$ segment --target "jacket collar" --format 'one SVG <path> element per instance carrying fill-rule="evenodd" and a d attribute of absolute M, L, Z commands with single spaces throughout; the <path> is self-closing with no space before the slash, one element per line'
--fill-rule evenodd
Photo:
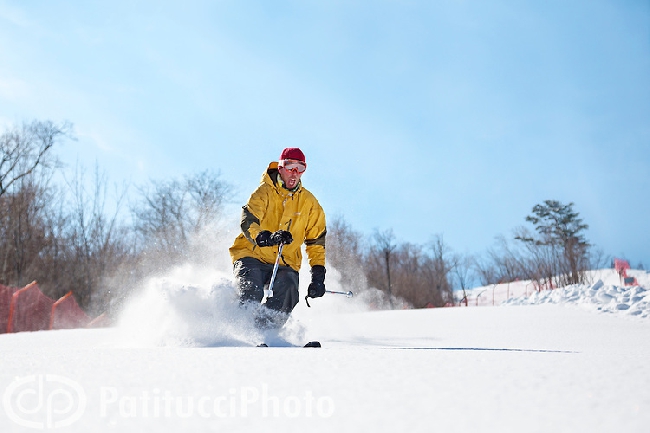
<path fill-rule="evenodd" d="M 278 167 L 278 162 L 271 162 L 262 177 L 262 182 L 267 183 L 273 186 L 280 194 L 285 195 L 289 195 L 298 192 L 302 187 L 302 181 L 299 181 L 297 185 L 294 189 L 290 190 L 286 188 L 279 174 Z"/>

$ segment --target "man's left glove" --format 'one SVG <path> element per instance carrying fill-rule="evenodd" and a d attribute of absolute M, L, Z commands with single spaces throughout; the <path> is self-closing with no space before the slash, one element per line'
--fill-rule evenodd
<path fill-rule="evenodd" d="M 320 265 L 316 265 L 311 268 L 311 272 L 312 278 L 308 288 L 308 294 L 307 296 L 312 298 L 321 297 L 325 294 L 325 286 L 324 282 L 325 278 L 325 267 Z"/>

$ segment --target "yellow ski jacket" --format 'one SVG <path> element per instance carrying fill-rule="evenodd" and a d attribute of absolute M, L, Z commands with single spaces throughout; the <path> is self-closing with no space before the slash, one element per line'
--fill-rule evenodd
<path fill-rule="evenodd" d="M 278 163 L 272 161 L 263 175 L 260 186 L 252 193 L 242 212 L 241 226 L 242 232 L 238 235 L 229 251 L 233 261 L 246 257 L 251 257 L 272 265 L 277 258 L 278 246 L 268 247 L 260 247 L 256 245 L 255 240 L 259 232 L 265 230 L 272 232 L 279 230 L 289 230 L 293 237 L 293 243 L 284 246 L 280 263 L 299 272 L 302 260 L 301 246 L 304 242 L 310 266 L 325 265 L 325 247 L 326 225 L 324 211 L 313 194 L 299 184 L 294 191 L 287 190 L 279 180 Z"/>

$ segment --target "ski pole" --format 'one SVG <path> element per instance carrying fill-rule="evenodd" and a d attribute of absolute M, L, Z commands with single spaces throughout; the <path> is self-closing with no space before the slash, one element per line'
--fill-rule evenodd
<path fill-rule="evenodd" d="M 344 295 L 349 298 L 353 297 L 353 292 L 351 291 L 346 292 L 340 291 L 334 291 L 326 290 L 326 293 Z"/>
<path fill-rule="evenodd" d="M 267 298 L 273 297 L 273 287 L 279 265 L 279 263 L 284 243 L 280 243 L 279 246 L 278 252 L 274 266 L 271 279 L 268 287 L 269 288 L 264 290 L 264 297 Z"/>
<path fill-rule="evenodd" d="M 349 298 L 353 297 L 353 292 L 351 291 L 346 292 L 340 291 L 335 291 L 327 290 L 324 292 L 332 294 L 337 294 L 344 295 Z M 311 307 L 308 301 L 308 296 L 309 295 L 305 296 L 305 301 L 308 307 Z"/>

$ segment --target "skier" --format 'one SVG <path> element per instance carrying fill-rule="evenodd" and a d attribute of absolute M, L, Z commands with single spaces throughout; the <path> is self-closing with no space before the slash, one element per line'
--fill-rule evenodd
<path fill-rule="evenodd" d="M 252 194 L 242 211 L 241 230 L 229 251 L 233 260 L 234 274 L 239 291 L 241 305 L 251 304 L 258 306 L 255 321 L 259 329 L 278 329 L 282 327 L 299 300 L 299 272 L 302 260 L 301 246 L 304 242 L 311 271 L 311 279 L 307 296 L 314 298 L 323 296 L 325 292 L 325 246 L 326 228 L 324 211 L 313 194 L 302 186 L 301 178 L 307 166 L 304 154 L 299 148 L 284 148 L 278 162 L 271 162 L 262 177 L 260 185 Z M 271 280 L 276 259 L 280 262 L 273 284 L 271 296 L 262 304 L 265 288 Z"/>

